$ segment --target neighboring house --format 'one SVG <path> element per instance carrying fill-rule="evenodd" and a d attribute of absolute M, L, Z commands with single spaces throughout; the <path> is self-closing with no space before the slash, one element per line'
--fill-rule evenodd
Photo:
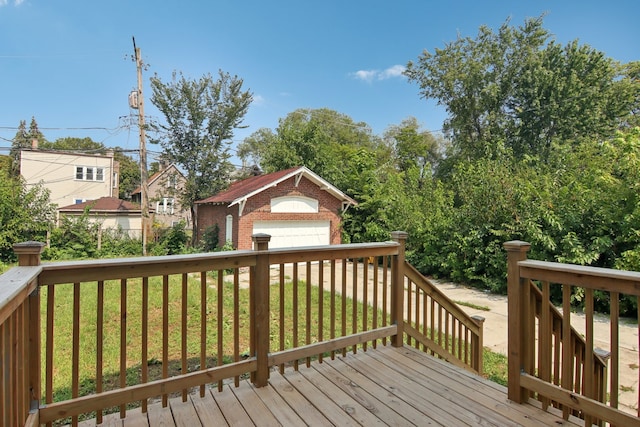
<path fill-rule="evenodd" d="M 269 174 L 256 176 L 233 183 L 228 189 L 209 198 L 196 202 L 198 233 L 198 240 L 201 240 L 205 231 L 217 225 L 219 231 L 218 238 L 219 246 L 230 240 L 236 249 L 252 249 L 252 235 L 256 233 L 265 233 L 271 235 L 270 248 L 341 244 L 341 214 L 351 205 L 357 204 L 354 200 L 306 167 L 298 167 Z"/>
<path fill-rule="evenodd" d="M 99 223 L 102 230 L 119 228 L 128 233 L 130 237 L 137 238 L 141 236 L 142 225 L 141 220 L 141 210 L 140 205 L 113 197 L 103 197 L 96 200 L 65 206 L 58 209 L 58 225 L 60 225 L 60 218 L 64 216 L 69 217 L 80 217 L 88 207 L 89 221 Z"/>
<path fill-rule="evenodd" d="M 163 168 L 148 179 L 148 193 L 149 207 L 155 210 L 155 216 L 154 221 L 161 224 L 165 227 L 170 227 L 182 221 L 188 226 L 190 223 L 190 209 L 183 209 L 179 202 L 179 197 L 187 179 L 184 176 L 176 166 L 172 164 Z M 141 204 L 141 189 L 139 186 L 132 194 L 132 201 Z"/>
<path fill-rule="evenodd" d="M 31 149 L 23 149 L 20 153 L 20 173 L 29 187 L 40 183 L 50 191 L 50 202 L 58 206 L 63 206 L 98 199 L 102 197 L 118 197 L 119 164 L 114 158 L 113 151 L 108 151 L 106 155 L 96 155 L 64 152 L 51 150 L 40 150 L 35 147 Z"/>

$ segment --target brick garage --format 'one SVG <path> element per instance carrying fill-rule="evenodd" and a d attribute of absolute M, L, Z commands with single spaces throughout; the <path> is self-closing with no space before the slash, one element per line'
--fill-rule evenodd
<path fill-rule="evenodd" d="M 252 235 L 257 232 L 265 232 L 273 236 L 269 247 L 290 247 L 341 243 L 341 212 L 356 202 L 306 167 L 298 167 L 269 174 L 256 176 L 234 183 L 225 191 L 206 199 L 196 202 L 198 226 L 198 240 L 202 239 L 204 233 L 208 228 L 218 226 L 219 230 L 218 241 L 220 245 L 229 239 L 235 249 L 252 249 Z"/>

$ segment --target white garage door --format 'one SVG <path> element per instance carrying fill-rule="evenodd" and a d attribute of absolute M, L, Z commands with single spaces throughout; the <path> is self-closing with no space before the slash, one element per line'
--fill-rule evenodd
<path fill-rule="evenodd" d="M 271 239 L 269 243 L 269 248 L 299 247 L 303 246 L 330 245 L 330 221 L 255 221 L 253 228 L 253 233 L 263 233 L 271 235 Z"/>

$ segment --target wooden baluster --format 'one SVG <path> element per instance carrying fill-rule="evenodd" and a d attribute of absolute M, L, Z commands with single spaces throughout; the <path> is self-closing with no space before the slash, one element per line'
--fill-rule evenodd
<path fill-rule="evenodd" d="M 610 299 L 610 332 L 611 342 L 610 346 L 611 364 L 610 372 L 611 370 L 610 406 L 618 409 L 619 401 L 619 330 L 619 292 L 611 292 Z"/>
<path fill-rule="evenodd" d="M 346 305 L 347 295 L 347 259 L 342 259 L 341 282 L 342 295 L 341 302 L 341 335 L 342 337 L 346 336 L 347 324 L 347 309 Z M 346 347 L 342 349 L 342 353 L 343 357 L 346 356 L 347 349 Z"/>
<path fill-rule="evenodd" d="M 240 347 L 240 324 L 239 315 L 240 311 L 239 304 L 240 299 L 239 294 L 240 289 L 239 270 L 237 267 L 234 271 L 233 306 L 233 317 L 234 327 L 233 325 L 234 333 L 234 361 L 236 362 L 240 360 L 240 353 L 239 355 Z M 239 382 L 240 378 L 238 375 L 234 377 L 234 383 L 235 387 L 239 387 Z"/>
<path fill-rule="evenodd" d="M 169 275 L 163 275 L 162 292 L 162 379 L 168 378 L 168 344 L 169 334 L 168 330 L 169 314 Z M 166 393 L 162 395 L 162 406 L 163 408 L 167 407 L 168 401 L 168 396 Z"/>
<path fill-rule="evenodd" d="M 186 273 L 182 273 L 181 306 L 181 374 L 183 375 L 188 373 L 187 358 L 188 360 L 187 347 L 187 339 L 188 341 L 187 332 L 187 317 L 188 295 L 187 285 L 188 283 L 188 277 Z M 187 402 L 188 393 L 188 389 L 182 389 L 182 401 Z"/>
<path fill-rule="evenodd" d="M 200 273 L 200 370 L 205 370 L 207 366 L 206 352 L 207 348 L 207 281 L 205 270 Z M 199 386 L 199 396 L 204 399 L 205 393 L 205 385 L 203 384 Z"/>
<path fill-rule="evenodd" d="M 123 389 L 126 387 L 127 367 L 127 293 L 127 279 L 121 279 L 120 286 L 120 294 L 121 298 L 120 307 L 120 388 Z M 120 407 L 120 418 L 126 418 L 126 405 L 122 404 Z"/>
<path fill-rule="evenodd" d="M 148 277 L 143 277 L 142 282 L 141 325 L 141 380 L 142 384 L 147 383 L 148 379 L 148 330 L 149 308 L 149 281 Z M 147 400 L 145 397 L 141 403 L 141 409 L 143 413 L 147 413 Z"/>
<path fill-rule="evenodd" d="M 311 325 L 312 321 L 311 316 L 311 308 L 312 304 L 311 297 L 311 288 L 312 284 L 311 273 L 311 263 L 309 260 L 306 264 L 306 294 L 305 292 L 306 308 L 305 312 L 306 324 L 305 329 L 306 335 L 305 337 L 306 339 L 305 344 L 311 344 Z M 306 366 L 310 368 L 311 361 L 311 357 L 306 357 Z"/>
<path fill-rule="evenodd" d="M 551 341 L 552 325 L 551 309 L 550 304 L 550 284 L 547 280 L 542 283 L 542 299 L 540 307 L 541 309 L 540 317 L 538 346 L 539 352 L 538 365 L 538 373 L 540 378 L 545 381 L 551 382 L 551 361 L 552 345 Z M 542 398 L 542 408 L 546 411 L 549 405 L 549 398 Z"/>
<path fill-rule="evenodd" d="M 562 312 L 563 316 L 562 325 L 563 336 L 562 345 L 562 387 L 567 390 L 572 390 L 573 378 L 573 371 L 574 354 L 575 350 L 573 344 L 574 343 L 571 332 L 571 286 L 564 284 L 562 288 L 563 301 L 562 306 L 563 307 Z M 570 408 L 563 405 L 563 418 L 567 420 L 570 413 Z"/>
<path fill-rule="evenodd" d="M 79 342 L 80 330 L 80 283 L 77 282 L 73 284 L 73 299 L 72 342 L 72 397 L 75 398 L 79 396 L 79 358 L 80 346 Z M 72 424 L 74 427 L 78 425 L 78 416 L 72 416 Z"/>
<path fill-rule="evenodd" d="M 357 311 L 358 305 L 358 264 L 357 259 L 353 258 L 352 279 L 352 305 L 351 326 L 351 330 L 352 334 L 356 334 L 357 332 L 358 315 Z M 357 345 L 352 345 L 352 351 L 355 355 L 357 351 Z"/>
<path fill-rule="evenodd" d="M 217 329 L 217 349 L 216 366 L 222 366 L 224 356 L 223 352 L 224 335 L 224 292 L 223 294 L 224 286 L 224 270 L 217 270 L 217 281 L 216 285 L 217 289 L 217 298 L 216 296 L 217 304 L 217 317 L 216 321 Z M 218 380 L 218 391 L 223 391 L 223 380 Z"/>
<path fill-rule="evenodd" d="M 332 259 L 330 263 L 330 276 L 331 274 L 330 283 L 331 304 L 330 307 L 330 340 L 335 338 L 336 321 L 335 316 L 336 318 L 336 260 Z M 331 350 L 331 359 L 334 360 L 335 358 L 335 350 Z"/>
<path fill-rule="evenodd" d="M 368 295 L 369 263 L 369 258 L 365 257 L 363 260 L 362 301 L 362 331 L 368 331 Z M 367 350 L 367 343 L 366 341 L 362 343 L 363 352 Z M 354 299 L 354 304 L 356 301 Z"/>
<path fill-rule="evenodd" d="M 96 329 L 96 393 L 103 393 L 103 357 L 104 335 L 104 281 L 98 281 L 97 286 L 97 306 Z M 102 410 L 98 410 L 96 416 L 96 423 L 101 425 L 103 416 Z"/>
<path fill-rule="evenodd" d="M 372 296 L 373 300 L 372 328 L 377 330 L 378 324 L 378 318 L 379 304 L 378 300 L 379 296 L 379 289 L 380 285 L 379 282 L 378 263 L 378 259 L 376 256 L 373 263 L 373 294 Z M 379 340 L 374 340 L 372 344 L 374 349 L 377 348 L 377 341 Z"/>
<path fill-rule="evenodd" d="M 297 348 L 299 344 L 299 322 L 298 324 L 299 306 L 298 302 L 299 300 L 299 282 L 298 278 L 299 274 L 298 267 L 298 263 L 293 263 L 293 299 L 292 304 L 293 316 L 293 347 Z M 299 363 L 297 359 L 293 361 L 294 365 L 294 370 L 298 371 Z"/>
<path fill-rule="evenodd" d="M 286 297 L 285 290 L 285 265 L 280 263 L 279 270 L 279 313 L 280 311 L 279 319 L 280 323 L 279 328 L 279 348 L 282 352 L 285 348 L 285 301 Z M 284 375 L 285 366 L 283 362 L 279 367 L 279 372 Z"/>
<path fill-rule="evenodd" d="M 323 333 L 324 321 L 324 291 L 323 287 L 324 277 L 324 264 L 323 260 L 319 260 L 318 263 L 318 341 L 321 342 L 324 340 Z M 322 352 L 318 356 L 318 361 L 322 364 L 323 357 Z"/>
<path fill-rule="evenodd" d="M 389 300 L 388 295 L 391 288 L 388 282 L 388 259 L 385 255 L 382 259 L 383 267 L 382 290 L 382 327 L 388 326 L 388 302 Z M 385 336 L 382 340 L 383 345 L 387 345 L 387 337 Z"/>

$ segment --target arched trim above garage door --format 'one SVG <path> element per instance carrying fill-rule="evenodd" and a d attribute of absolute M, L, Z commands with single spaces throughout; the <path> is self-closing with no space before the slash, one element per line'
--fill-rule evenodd
<path fill-rule="evenodd" d="M 284 196 L 271 199 L 271 213 L 318 213 L 319 207 L 318 200 L 312 198 L 301 196 Z"/>

